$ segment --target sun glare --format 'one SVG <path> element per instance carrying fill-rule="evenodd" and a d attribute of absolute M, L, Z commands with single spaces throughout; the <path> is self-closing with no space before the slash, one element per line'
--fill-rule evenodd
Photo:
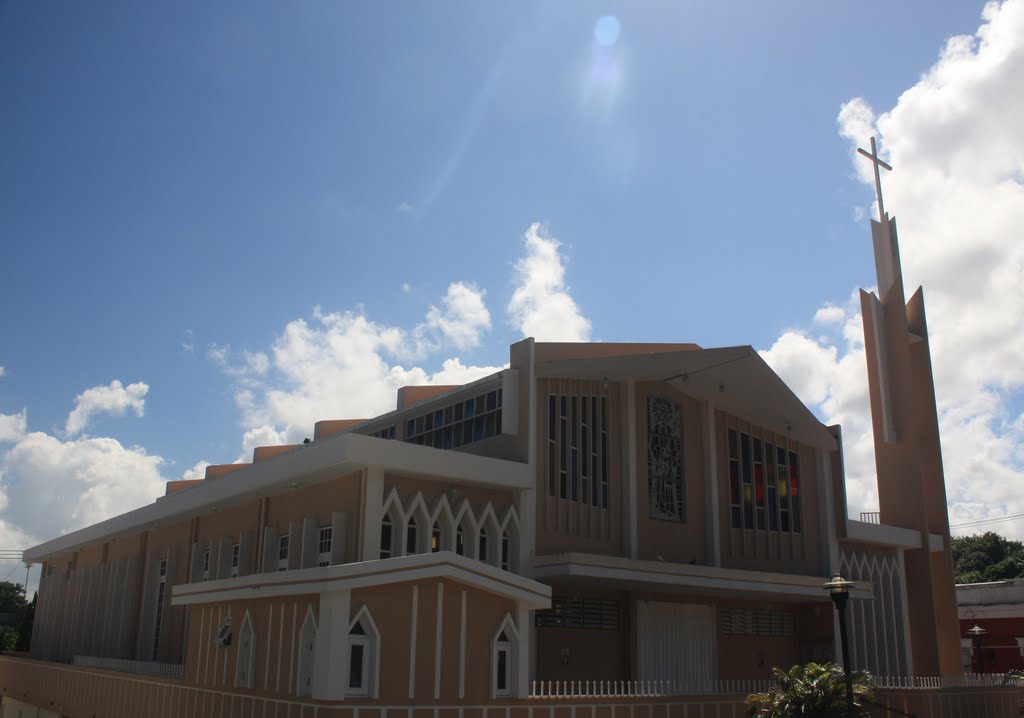
<path fill-rule="evenodd" d="M 610 47 L 614 46 L 618 39 L 621 29 L 620 21 L 614 15 L 606 15 L 601 17 L 596 21 L 594 29 L 594 37 L 597 43 L 604 47 Z"/>

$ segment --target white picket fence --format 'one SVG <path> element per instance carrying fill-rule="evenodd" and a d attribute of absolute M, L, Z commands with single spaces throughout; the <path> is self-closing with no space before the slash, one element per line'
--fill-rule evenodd
<path fill-rule="evenodd" d="M 775 679 L 737 679 L 696 682 L 674 680 L 658 681 L 633 680 L 627 681 L 532 681 L 530 693 L 530 698 L 591 698 L 614 697 L 647 697 L 746 694 L 766 692 L 776 684 Z M 951 675 L 938 677 L 874 676 L 875 684 L 879 689 L 925 690 L 958 687 L 970 688 L 1021 685 L 1021 679 L 1005 674 L 986 673 Z"/>
<path fill-rule="evenodd" d="M 904 676 L 890 677 L 874 677 L 875 682 L 878 687 L 884 689 L 926 690 L 931 689 L 959 687 L 964 688 L 1011 686 L 1024 685 L 1020 678 L 1009 674 L 997 673 L 968 673 L 935 677 L 908 677 Z"/>
<path fill-rule="evenodd" d="M 101 657 L 74 655 L 73 660 L 73 665 L 84 667 L 144 675 L 174 678 L 182 678 L 184 674 L 184 665 L 108 658 Z"/>
<path fill-rule="evenodd" d="M 669 680 L 575 681 L 532 681 L 531 686 L 530 697 L 537 698 L 604 697 L 648 697 L 694 695 L 743 694 L 762 692 L 768 689 L 773 681 L 764 679 L 745 680 L 691 681 Z"/>

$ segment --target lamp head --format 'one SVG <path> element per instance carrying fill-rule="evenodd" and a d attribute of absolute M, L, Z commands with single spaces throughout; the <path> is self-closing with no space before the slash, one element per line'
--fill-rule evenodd
<path fill-rule="evenodd" d="M 823 589 L 828 591 L 833 596 L 844 596 L 848 595 L 850 590 L 855 584 L 845 579 L 837 572 L 833 574 L 830 580 L 822 585 Z"/>

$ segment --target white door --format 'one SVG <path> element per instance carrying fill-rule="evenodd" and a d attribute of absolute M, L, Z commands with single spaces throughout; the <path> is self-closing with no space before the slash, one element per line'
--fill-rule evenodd
<path fill-rule="evenodd" d="M 703 693 L 714 692 L 716 669 L 715 613 L 712 605 L 639 601 L 637 605 L 637 676 L 639 680 L 672 682 L 667 689 L 687 693 Z"/>

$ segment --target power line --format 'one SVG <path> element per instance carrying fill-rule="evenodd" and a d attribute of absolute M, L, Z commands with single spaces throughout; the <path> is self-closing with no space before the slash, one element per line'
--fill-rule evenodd
<path fill-rule="evenodd" d="M 996 524 L 1009 521 L 1014 521 L 1024 519 L 1024 513 L 1016 514 L 999 517 L 992 517 L 970 521 L 960 522 L 954 524 L 950 524 L 950 529 Z"/>
<path fill-rule="evenodd" d="M 6 582 L 9 577 L 13 574 L 16 569 L 20 568 L 21 564 L 22 563 L 17 563 L 11 570 L 3 580 L 4 581 Z"/>

